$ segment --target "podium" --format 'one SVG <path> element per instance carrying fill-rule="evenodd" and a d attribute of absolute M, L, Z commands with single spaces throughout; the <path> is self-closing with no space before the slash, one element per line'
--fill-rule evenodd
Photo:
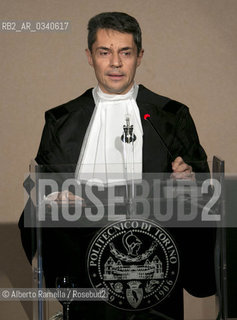
<path fill-rule="evenodd" d="M 76 169 L 73 165 L 55 166 L 39 166 L 34 163 L 30 164 L 30 178 L 33 186 L 29 193 L 31 201 L 31 209 L 25 217 L 25 226 L 34 230 L 32 239 L 35 252 L 32 267 L 34 286 L 41 289 L 47 286 L 51 288 L 55 286 L 55 276 L 85 277 L 78 270 L 81 262 L 73 255 L 76 251 L 70 251 L 73 241 L 67 239 L 67 247 L 63 249 L 62 265 L 51 268 L 44 259 L 48 259 L 52 252 L 46 253 L 48 249 L 52 248 L 52 244 L 46 244 L 49 230 L 58 235 L 63 230 L 76 229 L 85 234 L 94 233 L 88 250 L 91 255 L 88 260 L 86 269 L 93 274 L 89 275 L 92 287 L 105 283 L 114 299 L 118 305 L 110 301 L 109 306 L 116 309 L 120 309 L 118 296 L 122 297 L 122 286 L 128 285 L 123 297 L 126 302 L 121 309 L 128 311 L 149 310 L 146 296 L 150 289 L 151 305 L 160 305 L 159 300 L 163 300 L 162 296 L 170 295 L 182 272 L 182 263 L 192 266 L 188 258 L 188 251 L 191 257 L 196 257 L 189 252 L 189 246 L 185 249 L 179 248 L 175 251 L 177 239 L 180 244 L 186 246 L 185 241 L 174 230 L 185 230 L 190 237 L 194 229 L 198 236 L 201 230 L 217 230 L 217 237 L 215 259 L 215 269 L 217 292 L 219 299 L 219 319 L 228 319 L 227 265 L 226 248 L 226 231 L 227 227 L 224 192 L 224 162 L 215 156 L 210 164 L 212 173 L 197 173 L 195 177 L 183 180 L 175 180 L 170 178 L 170 173 L 150 174 L 134 177 L 134 175 L 127 177 L 126 183 L 115 171 L 105 183 L 104 175 L 91 178 L 83 184 L 74 178 Z M 110 234 L 115 237 L 108 248 L 104 248 L 104 252 L 110 252 L 111 256 L 115 257 L 113 263 L 105 257 L 100 257 L 103 262 L 101 281 L 92 278 L 96 272 L 93 263 L 97 260 L 95 253 L 102 235 Z M 152 291 L 152 287 L 165 280 L 164 256 L 172 252 L 172 259 L 177 258 L 178 263 L 170 264 L 166 263 L 166 270 L 173 267 L 169 275 L 166 271 L 166 276 L 173 285 L 167 286 L 168 280 L 159 289 Z M 34 312 L 33 319 L 47 319 L 45 301 L 39 299 L 34 305 Z M 162 236 L 164 242 L 161 246 L 169 242 L 171 249 L 161 254 L 162 259 L 155 254 L 152 245 L 159 242 L 158 235 Z M 190 275 L 184 276 L 187 287 L 195 292 L 197 285 L 186 266 Z M 127 220 L 127 231 L 117 241 L 115 230 L 119 228 L 124 228 Z M 141 252 L 141 246 L 149 241 L 149 228 L 156 231 L 151 234 L 153 241 Z M 123 245 L 123 250 L 119 250 L 117 246 L 119 240 Z M 143 265 L 139 260 L 147 255 Z M 207 290 L 204 283 L 201 294 Z M 172 247 L 175 233 L 178 235 Z M 55 248 L 56 252 L 60 255 L 60 248 Z M 132 294 L 137 295 L 135 304 Z M 193 246 L 198 249 L 198 242 Z M 160 296 L 156 293 L 160 291 Z"/>

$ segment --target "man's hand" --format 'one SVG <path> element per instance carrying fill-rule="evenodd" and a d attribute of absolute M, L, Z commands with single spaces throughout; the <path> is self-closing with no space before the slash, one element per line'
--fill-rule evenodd
<path fill-rule="evenodd" d="M 67 190 L 65 190 L 61 192 L 54 192 L 50 194 L 46 197 L 45 196 L 45 200 L 51 201 L 64 202 L 74 202 L 78 201 L 80 202 L 84 200 L 84 199 L 76 195 L 75 195 L 71 192 Z"/>
<path fill-rule="evenodd" d="M 178 179 L 194 179 L 195 176 L 193 172 L 192 171 L 192 167 L 185 163 L 181 157 L 177 157 L 172 163 L 172 167 L 173 173 L 171 174 L 171 178 Z"/>

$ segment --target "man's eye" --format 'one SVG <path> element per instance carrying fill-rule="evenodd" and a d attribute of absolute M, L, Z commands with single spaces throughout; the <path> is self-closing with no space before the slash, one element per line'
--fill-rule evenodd
<path fill-rule="evenodd" d="M 108 52 L 106 51 L 102 51 L 98 53 L 103 56 L 109 55 L 108 54 Z"/>
<path fill-rule="evenodd" d="M 131 54 L 131 52 L 130 51 L 129 51 L 122 52 L 122 55 L 125 56 L 130 56 Z"/>

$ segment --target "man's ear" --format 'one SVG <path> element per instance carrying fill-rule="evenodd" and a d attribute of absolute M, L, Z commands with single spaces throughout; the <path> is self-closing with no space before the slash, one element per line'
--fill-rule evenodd
<path fill-rule="evenodd" d="M 141 49 L 137 58 L 137 67 L 140 66 L 142 58 L 144 53 L 144 49 Z"/>
<path fill-rule="evenodd" d="M 87 48 L 85 51 L 87 56 L 88 62 L 93 68 L 93 62 L 92 55 L 91 51 Z"/>

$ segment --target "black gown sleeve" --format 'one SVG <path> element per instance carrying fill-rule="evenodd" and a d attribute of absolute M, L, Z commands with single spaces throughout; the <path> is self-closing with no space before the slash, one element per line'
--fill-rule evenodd
<path fill-rule="evenodd" d="M 216 232 L 215 228 L 203 227 L 194 227 L 182 228 L 177 229 L 179 246 L 181 254 L 182 266 L 181 274 L 183 281 L 183 287 L 192 295 L 199 297 L 209 296 L 216 293 L 215 270 L 214 258 L 215 246 Z M 187 107 L 183 106 L 179 111 L 175 137 L 172 146 L 172 151 L 175 157 L 181 156 L 187 164 L 191 165 L 196 177 L 196 180 L 200 183 L 210 177 L 209 167 L 206 154 L 200 143 L 196 128 L 193 120 Z"/>
<path fill-rule="evenodd" d="M 21 215 L 18 224 L 19 230 L 20 228 L 21 238 L 22 244 L 28 260 L 31 264 L 36 251 L 36 230 L 32 224 L 31 219 L 31 215 L 34 215 L 35 211 L 35 206 L 30 196 L 30 176 L 28 176 L 23 184 L 26 192 L 29 194 L 29 198 Z M 46 112 L 45 117 L 45 123 L 38 152 L 36 158 L 35 157 L 36 162 L 40 165 L 47 164 L 50 152 L 52 146 L 55 141 L 54 130 L 54 120 L 50 114 Z"/>
<path fill-rule="evenodd" d="M 183 107 L 179 110 L 177 115 L 178 119 L 176 126 L 176 134 L 174 138 L 173 143 L 171 147 L 175 158 L 179 156 L 183 158 L 185 162 L 192 166 L 194 172 L 199 172 L 204 173 L 209 172 L 209 169 L 207 161 L 207 156 L 205 152 L 200 143 L 196 128 L 193 120 L 187 107 L 183 105 Z"/>

